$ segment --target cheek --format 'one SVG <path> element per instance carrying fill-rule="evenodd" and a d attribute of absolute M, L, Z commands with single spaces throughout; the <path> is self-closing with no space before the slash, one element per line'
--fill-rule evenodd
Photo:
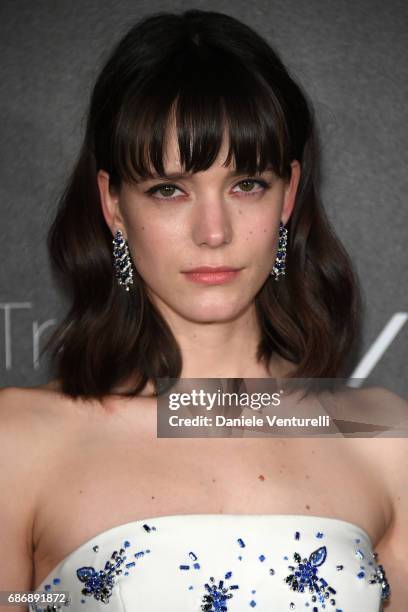
<path fill-rule="evenodd" d="M 255 223 L 247 222 L 240 233 L 243 246 L 254 250 L 258 252 L 268 252 L 274 249 L 276 241 L 277 241 L 278 227 L 276 220 L 269 217 L 260 220 Z"/>
<path fill-rule="evenodd" d="M 176 228 L 170 223 L 166 224 L 158 222 L 154 219 L 142 219 L 144 220 L 132 224 L 132 230 L 129 234 L 129 245 L 133 261 L 141 271 L 143 270 L 150 274 L 155 273 L 159 273 L 163 264 L 177 258 L 178 249 L 177 246 L 181 244 L 179 233 Z"/>
<path fill-rule="evenodd" d="M 245 255 L 248 263 L 251 267 L 254 273 L 256 278 L 265 276 L 272 266 L 276 253 L 278 234 L 279 219 L 275 215 L 271 219 L 271 215 L 265 216 L 258 219 L 256 223 L 248 223 L 242 233 L 242 251 Z"/>

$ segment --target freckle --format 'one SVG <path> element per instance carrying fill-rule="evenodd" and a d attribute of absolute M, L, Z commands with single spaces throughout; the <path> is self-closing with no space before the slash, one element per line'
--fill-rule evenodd
<path fill-rule="evenodd" d="M 310 479 L 310 477 L 307 473 L 305 476 L 306 479 Z"/>
<path fill-rule="evenodd" d="M 251 231 L 248 233 L 252 234 L 254 232 Z"/>
<path fill-rule="evenodd" d="M 216 479 L 214 478 L 212 478 L 212 482 L 216 482 Z"/>
<path fill-rule="evenodd" d="M 308 505 L 306 505 L 306 509 L 309 510 L 310 510 L 310 506 Z"/>
<path fill-rule="evenodd" d="M 80 495 L 83 491 L 81 490 L 79 490 Z"/>
<path fill-rule="evenodd" d="M 142 227 L 142 231 L 144 231 L 145 227 L 143 225 Z"/>
<path fill-rule="evenodd" d="M 265 479 L 265 478 L 262 474 L 258 476 L 259 480 L 264 481 Z"/>
<path fill-rule="evenodd" d="M 151 499 L 155 499 L 155 496 L 151 496 Z"/>

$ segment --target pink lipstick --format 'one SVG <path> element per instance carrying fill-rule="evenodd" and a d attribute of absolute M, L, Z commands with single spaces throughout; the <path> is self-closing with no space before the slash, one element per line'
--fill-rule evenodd
<path fill-rule="evenodd" d="M 191 281 L 199 283 L 213 285 L 222 284 L 231 280 L 237 276 L 241 269 L 225 266 L 202 266 L 183 272 Z"/>

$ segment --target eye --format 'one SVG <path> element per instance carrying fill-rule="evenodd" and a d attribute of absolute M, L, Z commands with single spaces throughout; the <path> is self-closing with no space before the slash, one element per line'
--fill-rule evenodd
<path fill-rule="evenodd" d="M 169 184 L 163 184 L 161 185 L 153 186 L 145 192 L 150 195 L 154 195 L 158 199 L 175 199 L 173 196 L 175 191 L 181 191 L 175 185 Z M 159 196 L 156 194 L 161 194 Z"/>
<path fill-rule="evenodd" d="M 233 193 L 240 193 L 244 196 L 250 196 L 262 193 L 270 187 L 270 183 L 260 179 L 247 178 L 239 182 L 234 188 Z M 181 196 L 175 192 L 183 193 L 175 184 L 161 184 L 149 188 L 146 192 L 149 196 L 153 196 L 157 199 L 161 199 L 176 200 Z M 243 191 L 234 191 L 237 187 L 241 187 Z M 260 186 L 260 188 L 254 189 L 256 184 Z"/>
<path fill-rule="evenodd" d="M 241 194 L 242 192 L 246 195 L 253 195 L 261 193 L 268 188 L 269 188 L 270 184 L 263 180 L 257 179 L 252 179 L 248 178 L 239 182 L 236 186 L 242 188 Z M 257 184 L 260 185 L 261 189 L 254 190 L 254 186 Z M 234 193 L 240 193 L 239 191 L 237 192 L 234 191 Z"/>

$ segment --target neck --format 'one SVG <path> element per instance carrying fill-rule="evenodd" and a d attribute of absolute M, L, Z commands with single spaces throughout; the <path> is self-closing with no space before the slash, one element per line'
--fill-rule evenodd
<path fill-rule="evenodd" d="M 261 332 L 255 310 L 255 305 L 251 304 L 248 308 L 233 320 L 210 322 L 203 322 L 189 321 L 176 316 L 173 311 L 164 313 L 181 350 L 183 362 L 181 378 L 247 378 L 280 377 L 282 364 L 278 358 L 274 357 L 269 364 L 258 362 L 256 356 L 258 346 L 261 336 Z"/>

